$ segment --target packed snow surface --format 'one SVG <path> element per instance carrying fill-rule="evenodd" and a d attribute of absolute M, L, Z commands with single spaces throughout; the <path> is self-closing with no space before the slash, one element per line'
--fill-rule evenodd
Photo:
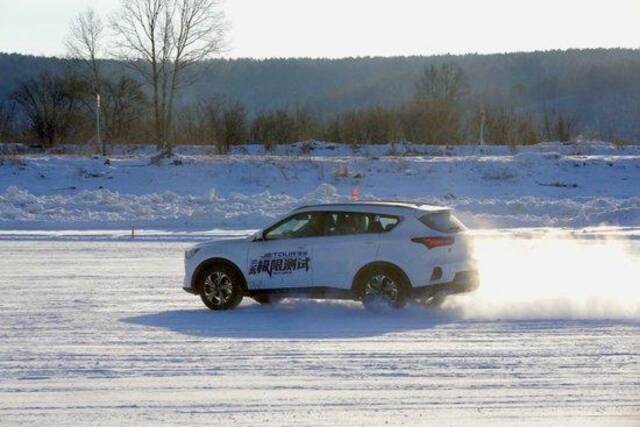
<path fill-rule="evenodd" d="M 624 239 L 575 239 L 566 232 L 545 230 L 529 235 L 495 234 L 480 236 L 477 243 L 482 285 L 476 293 L 450 298 L 440 310 L 412 306 L 399 313 L 368 313 L 359 303 L 289 300 L 277 307 L 263 307 L 247 299 L 233 312 L 211 312 L 195 297 L 181 291 L 182 254 L 189 232 L 178 234 L 177 240 L 155 240 L 160 233 L 150 232 L 139 242 L 109 231 L 39 232 L 33 240 L 27 231 L 0 236 L 0 287 L 0 423 L 4 425 L 134 425 L 138 424 L 209 425 L 634 425 L 640 424 L 640 260 L 640 241 Z M 223 237 L 232 232 L 215 232 Z"/>
<path fill-rule="evenodd" d="M 276 147 L 270 154 L 257 146 L 235 147 L 230 156 L 219 156 L 207 147 L 180 147 L 174 157 L 153 162 L 151 147 L 117 147 L 109 159 L 78 155 L 26 154 L 4 155 L 0 160 L 0 229 L 154 228 L 198 230 L 217 228 L 259 228 L 295 207 L 304 204 L 348 200 L 354 192 L 364 199 L 406 199 L 455 207 L 465 222 L 475 228 L 540 227 L 640 226 L 640 146 L 617 147 L 602 143 L 559 144 L 551 143 L 519 148 L 498 147 L 366 146 L 359 149 L 328 143 L 310 143 Z M 21 152 L 16 146 L 3 145 L 3 152 Z M 78 153 L 78 147 L 62 147 L 64 153 Z"/>
<path fill-rule="evenodd" d="M 523 148 L 494 147 L 370 146 L 358 148 L 316 142 L 277 147 L 268 153 L 258 146 L 234 147 L 230 155 L 220 156 L 211 147 L 179 147 L 172 158 L 156 159 L 152 147 L 117 146 L 107 158 L 86 156 L 86 147 L 64 146 L 55 153 L 35 153 L 28 146 L 0 145 L 0 425 L 138 424 L 211 425 L 550 425 L 640 425 L 640 150 L 639 146 L 617 147 L 605 143 L 544 144 Z M 450 206 L 475 230 L 482 286 L 474 293 L 449 298 L 440 309 L 415 306 L 393 314 L 368 313 L 358 303 L 288 300 L 279 307 L 261 307 L 247 298 L 235 312 L 208 312 L 197 298 L 181 291 L 183 250 L 193 241 L 248 234 L 298 205 L 349 200 L 354 193 L 365 199 L 406 199 Z"/>

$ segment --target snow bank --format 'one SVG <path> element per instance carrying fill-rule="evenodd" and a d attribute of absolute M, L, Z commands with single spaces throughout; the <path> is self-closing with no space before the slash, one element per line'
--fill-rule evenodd
<path fill-rule="evenodd" d="M 0 224 L 27 225 L 46 228 L 52 224 L 61 224 L 83 226 L 97 225 L 110 226 L 134 225 L 140 227 L 156 224 L 185 228 L 202 227 L 235 228 L 254 227 L 265 224 L 301 204 L 331 202 L 339 199 L 335 187 L 325 184 L 301 198 L 296 198 L 283 194 L 272 194 L 268 191 L 251 195 L 233 193 L 227 198 L 219 197 L 214 190 L 202 196 L 180 195 L 170 191 L 140 195 L 119 193 L 104 189 L 93 191 L 84 190 L 70 195 L 55 194 L 37 196 L 26 190 L 13 186 L 0 195 Z"/>
<path fill-rule="evenodd" d="M 0 228 L 75 228 L 130 227 L 185 229 L 220 228 L 258 228 L 301 204 L 348 200 L 354 188 L 366 199 L 411 200 L 455 207 L 465 222 L 480 228 L 513 227 L 584 227 L 604 224 L 630 226 L 640 225 L 640 153 L 634 146 L 621 150 L 605 144 L 579 145 L 543 144 L 522 149 L 515 153 L 506 147 L 427 147 L 402 146 L 405 152 L 423 150 L 423 154 L 408 156 L 358 156 L 344 155 L 348 147 L 317 143 L 313 156 L 287 155 L 260 155 L 256 146 L 253 154 L 222 156 L 196 155 L 184 146 L 185 155 L 153 163 L 150 155 L 115 157 L 109 159 L 72 156 L 6 156 L 0 159 Z M 277 149 L 301 150 L 299 144 Z"/>
<path fill-rule="evenodd" d="M 142 227 L 159 226 L 183 228 L 258 228 L 272 221 L 292 209 L 301 205 L 350 200 L 344 195 L 340 195 L 332 185 L 322 184 L 315 190 L 299 198 L 284 194 L 273 194 L 268 191 L 255 194 L 232 193 L 229 197 L 222 197 L 213 190 L 201 196 L 180 195 L 170 191 L 140 195 L 119 193 L 104 189 L 93 191 L 84 190 L 73 194 L 34 195 L 27 190 L 12 186 L 0 195 L 0 225 L 6 227 L 25 228 L 57 226 L 87 227 L 106 226 Z M 640 224 L 640 196 L 628 199 L 596 198 L 587 201 L 573 200 L 551 200 L 534 197 L 527 197 L 512 199 L 459 199 L 453 200 L 445 198 L 417 198 L 430 204 L 453 206 L 464 222 L 475 228 L 516 227 L 565 227 L 578 228 L 602 224 L 631 226 Z"/>
<path fill-rule="evenodd" d="M 406 143 L 359 145 L 348 145 L 310 140 L 293 144 L 277 145 L 268 150 L 263 145 L 249 144 L 231 147 L 229 154 L 236 155 L 315 156 L 328 157 L 351 156 L 474 156 L 509 156 L 519 153 L 542 153 L 552 151 L 566 155 L 620 155 L 621 153 L 640 154 L 640 145 L 615 146 L 606 142 L 586 140 L 574 143 L 566 143 L 550 142 L 526 146 L 493 146 L 427 145 Z M 111 156 L 152 156 L 157 151 L 154 145 L 116 145 L 107 147 Z M 79 155 L 98 154 L 98 147 L 94 145 L 76 145 L 69 144 L 57 146 L 46 153 L 53 155 Z M 210 145 L 189 145 L 175 147 L 174 152 L 182 156 L 206 156 L 217 155 L 217 147 Z M 0 154 L 45 154 L 43 149 L 23 144 L 7 143 L 0 143 Z"/>

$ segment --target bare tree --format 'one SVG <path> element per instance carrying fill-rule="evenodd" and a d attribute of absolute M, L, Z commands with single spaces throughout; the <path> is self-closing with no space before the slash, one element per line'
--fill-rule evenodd
<path fill-rule="evenodd" d="M 226 106 L 222 113 L 222 127 L 218 132 L 217 141 L 218 139 L 218 149 L 220 153 L 224 154 L 228 153 L 231 146 L 243 143 L 247 138 L 247 127 L 246 112 L 244 106 L 239 103 L 233 103 L 227 106 Z"/>
<path fill-rule="evenodd" d="M 104 56 L 104 27 L 102 21 L 92 8 L 90 8 L 85 11 L 77 15 L 72 21 L 70 27 L 70 32 L 65 42 L 68 52 L 72 59 L 78 61 L 86 67 L 91 77 L 93 89 L 96 94 L 100 94 L 100 88 L 102 79 L 99 58 Z"/>
<path fill-rule="evenodd" d="M 401 112 L 401 118 L 407 139 L 415 143 L 436 144 L 457 144 L 462 142 L 461 128 L 464 111 L 462 101 L 468 91 L 468 87 L 464 71 L 457 65 L 450 63 L 444 63 L 439 65 L 432 65 L 426 68 L 420 79 L 416 84 L 416 95 L 414 101 L 405 105 Z"/>
<path fill-rule="evenodd" d="M 543 135 L 546 140 L 551 141 L 569 142 L 577 133 L 577 122 L 575 118 L 561 113 L 554 112 L 550 114 L 546 110 L 543 119 Z"/>
<path fill-rule="evenodd" d="M 440 100 L 450 102 L 458 102 L 464 96 L 468 89 L 466 78 L 463 70 L 457 65 L 450 63 L 444 63 L 438 66 L 432 65 L 425 69 L 424 73 L 416 85 L 416 95 L 419 100 Z"/>
<path fill-rule="evenodd" d="M 490 109 L 485 113 L 486 129 L 486 139 L 488 144 L 499 145 L 505 145 L 514 147 L 520 145 L 530 145 L 540 143 L 540 136 L 536 127 L 535 121 L 529 116 L 516 114 L 512 109 L 506 108 L 500 108 L 498 109 Z M 478 126 L 482 116 L 478 115 L 469 120 L 474 127 Z"/>
<path fill-rule="evenodd" d="M 4 102 L 0 101 L 0 142 L 4 142 L 4 140 L 8 140 L 15 136 L 16 121 L 16 109 L 15 102 L 11 101 Z"/>
<path fill-rule="evenodd" d="M 68 53 L 72 60 L 79 64 L 82 71 L 83 77 L 90 86 L 89 90 L 91 95 L 84 104 L 85 108 L 92 114 L 97 115 L 96 139 L 100 142 L 100 119 L 99 102 L 96 101 L 96 97 L 100 97 L 102 93 L 103 82 L 99 58 L 104 56 L 104 26 L 101 19 L 93 9 L 89 8 L 80 13 L 71 21 L 69 33 L 65 41 Z M 101 149 L 103 155 L 106 155 L 106 145 L 104 140 L 102 140 Z"/>
<path fill-rule="evenodd" d="M 116 43 L 122 57 L 137 70 L 152 89 L 152 101 L 154 114 L 156 146 L 160 149 L 170 153 L 171 147 L 168 137 L 171 128 L 174 102 L 182 85 L 188 83 L 184 71 L 194 64 L 221 52 L 223 48 L 227 24 L 223 12 L 218 9 L 218 0 L 122 0 L 120 10 L 112 18 L 111 23 L 117 38 Z"/>
<path fill-rule="evenodd" d="M 47 145 L 52 146 L 64 140 L 69 134 L 76 121 L 77 116 L 78 92 L 76 81 L 53 76 L 45 72 L 34 78 L 21 83 L 12 95 L 12 99 L 19 105 L 28 121 L 30 130 L 37 140 Z"/>
<path fill-rule="evenodd" d="M 147 104 L 147 99 L 143 90 L 142 83 L 133 79 L 126 77 L 121 77 L 117 80 L 106 80 L 102 82 L 102 110 L 106 128 L 105 134 L 107 139 L 115 143 L 128 141 L 132 136 L 133 132 L 140 129 L 141 116 L 143 118 Z"/>

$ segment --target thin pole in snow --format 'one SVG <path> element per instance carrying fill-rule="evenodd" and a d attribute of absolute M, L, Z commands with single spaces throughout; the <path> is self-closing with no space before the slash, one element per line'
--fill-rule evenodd
<path fill-rule="evenodd" d="M 106 147 L 104 141 L 101 142 L 100 129 L 100 110 L 101 106 L 100 99 L 100 95 L 98 92 L 96 95 L 96 124 L 97 138 L 98 144 L 101 148 L 102 156 L 106 156 Z"/>
<path fill-rule="evenodd" d="M 479 143 L 481 146 L 485 144 L 484 137 L 484 133 L 486 116 L 486 112 L 483 108 L 480 113 L 481 122 L 480 125 L 480 139 Z"/>
<path fill-rule="evenodd" d="M 133 225 L 131 228 L 131 239 L 134 239 L 135 237 L 135 228 Z"/>

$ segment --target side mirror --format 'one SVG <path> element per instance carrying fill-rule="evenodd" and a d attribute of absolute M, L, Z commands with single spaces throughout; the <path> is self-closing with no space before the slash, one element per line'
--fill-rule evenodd
<path fill-rule="evenodd" d="M 264 237 L 263 231 L 261 230 L 260 230 L 253 234 L 253 241 L 256 242 L 265 240 Z"/>

